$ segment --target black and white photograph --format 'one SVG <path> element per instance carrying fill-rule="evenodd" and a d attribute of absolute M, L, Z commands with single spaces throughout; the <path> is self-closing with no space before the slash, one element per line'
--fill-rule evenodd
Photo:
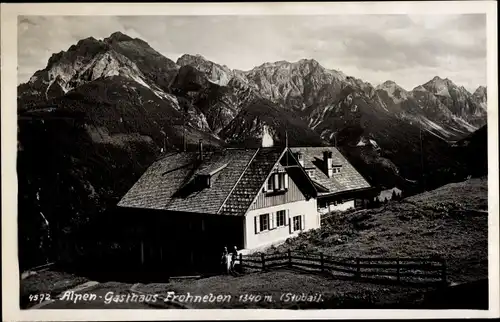
<path fill-rule="evenodd" d="M 315 314 L 319 312 L 411 310 L 413 316 L 458 310 L 498 315 L 498 275 L 490 268 L 498 266 L 498 189 L 498 171 L 498 91 L 496 34 L 487 29 L 493 19 L 496 30 L 496 3 L 482 1 L 483 10 L 451 10 L 436 1 L 435 10 L 379 9 L 392 3 L 358 4 L 358 12 L 329 9 L 328 3 L 310 5 L 311 12 L 271 3 L 253 4 L 268 11 L 244 12 L 245 4 L 226 4 L 233 12 L 210 10 L 210 4 L 184 4 L 186 11 L 179 10 L 179 4 L 165 4 L 162 12 L 131 4 L 127 14 L 110 4 L 106 11 L 67 5 L 68 12 L 14 13 L 15 4 L 2 4 L 2 10 L 10 8 L 9 27 L 16 28 L 8 54 L 2 41 L 2 74 L 6 73 L 6 55 L 15 53 L 12 79 L 2 75 L 2 84 L 10 83 L 8 92 L 2 87 L 2 159 L 5 153 L 12 183 L 2 182 L 2 200 L 13 205 L 2 210 L 2 234 L 9 230 L 9 263 L 16 275 L 2 275 L 17 288 L 10 301 L 23 314 L 30 314 L 68 311 L 127 310 L 142 318 L 159 309 L 186 312 L 200 309 L 235 310 L 265 309 Z M 2 39 L 12 31 L 6 31 L 7 14 L 2 13 Z M 206 310 L 198 318 L 216 317 Z M 4 132 L 7 121 L 13 130 Z M 12 142 L 6 151 L 7 135 Z"/>

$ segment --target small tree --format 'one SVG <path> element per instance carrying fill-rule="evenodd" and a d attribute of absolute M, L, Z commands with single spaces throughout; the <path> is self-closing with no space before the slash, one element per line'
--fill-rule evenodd
<path fill-rule="evenodd" d="M 397 200 L 397 194 L 395 190 L 393 190 L 392 193 L 391 200 L 393 201 Z"/>

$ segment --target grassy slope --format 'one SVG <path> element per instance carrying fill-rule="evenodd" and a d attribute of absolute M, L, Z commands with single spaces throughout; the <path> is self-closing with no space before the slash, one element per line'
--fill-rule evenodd
<path fill-rule="evenodd" d="M 320 251 L 333 256 L 345 257 L 366 256 L 403 256 L 412 257 L 438 255 L 446 258 L 449 272 L 449 279 L 453 282 L 464 282 L 487 277 L 487 248 L 488 242 L 487 225 L 487 213 L 476 213 L 465 210 L 487 210 L 487 179 L 473 179 L 465 182 L 449 184 L 432 191 L 407 198 L 400 202 L 391 203 L 381 208 L 340 214 L 330 217 L 325 225 L 319 229 L 306 232 L 282 245 L 269 251 L 283 251 L 290 248 L 307 251 Z"/>

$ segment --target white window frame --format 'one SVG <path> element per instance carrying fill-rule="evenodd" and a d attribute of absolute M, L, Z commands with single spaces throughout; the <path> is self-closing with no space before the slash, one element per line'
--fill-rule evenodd
<path fill-rule="evenodd" d="M 259 217 L 259 222 L 258 220 L 259 226 L 259 232 L 266 231 L 270 230 L 270 214 L 268 213 L 264 213 L 266 214 L 260 214 Z M 263 229 L 263 218 L 266 218 L 265 224 L 266 222 L 266 228 Z"/>
<path fill-rule="evenodd" d="M 302 216 L 298 215 L 296 215 L 292 217 L 292 226 L 293 224 L 292 230 L 295 231 L 293 232 L 302 230 Z M 298 222 L 298 229 L 296 226 L 296 222 Z M 299 221 L 296 221 L 297 220 Z"/>
<path fill-rule="evenodd" d="M 281 172 L 272 173 L 269 177 L 264 188 L 264 192 L 271 192 L 284 191 L 288 190 L 289 184 L 289 177 L 287 173 L 283 171 L 279 171 Z"/>
<path fill-rule="evenodd" d="M 274 189 L 274 175 L 271 175 L 268 180 L 266 184 L 266 189 L 267 187 L 266 191 L 273 191 Z"/>
<path fill-rule="evenodd" d="M 290 216 L 289 214 L 289 221 L 290 229 L 290 233 L 293 233 L 299 231 L 304 231 L 305 229 L 305 215 L 296 215 Z M 298 216 L 299 224 L 300 225 L 299 229 L 295 229 L 295 220 Z"/>
<path fill-rule="evenodd" d="M 285 227 L 287 223 L 287 211 L 285 210 L 281 210 L 276 212 L 276 227 Z M 282 215 L 282 219 L 283 219 L 280 223 L 279 217 L 280 219 L 280 215 Z"/>

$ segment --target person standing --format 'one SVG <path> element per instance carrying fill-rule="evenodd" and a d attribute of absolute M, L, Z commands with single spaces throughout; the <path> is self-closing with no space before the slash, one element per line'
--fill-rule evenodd
<path fill-rule="evenodd" d="M 229 273 L 228 257 L 229 253 L 228 252 L 227 247 L 224 247 L 222 254 L 221 261 L 221 265 L 225 274 Z"/>
<path fill-rule="evenodd" d="M 238 255 L 238 253 L 237 246 L 234 246 L 231 252 L 231 271 L 234 272 L 235 265 Z"/>

